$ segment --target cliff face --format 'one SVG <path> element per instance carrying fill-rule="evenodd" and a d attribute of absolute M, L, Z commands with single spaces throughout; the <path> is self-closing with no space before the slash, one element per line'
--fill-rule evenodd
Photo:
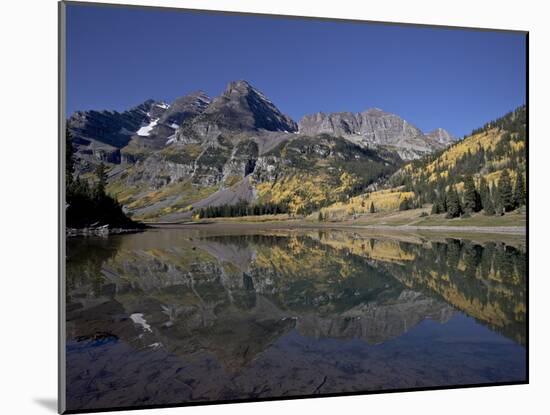
<path fill-rule="evenodd" d="M 457 141 L 457 138 L 444 129 L 440 128 L 437 128 L 437 129 L 430 132 L 426 134 L 426 136 L 446 146 L 450 145 Z"/>
<path fill-rule="evenodd" d="M 341 112 L 343 113 L 318 113 L 311 115 L 307 115 L 300 120 L 299 129 L 300 133 L 311 135 L 315 135 L 323 133 L 340 136 L 357 135 L 362 136 L 366 142 L 382 144 L 395 144 L 405 139 L 419 137 L 423 135 L 421 130 L 394 114 L 387 113 L 379 109 L 370 109 L 360 113 Z"/>
<path fill-rule="evenodd" d="M 344 137 L 361 145 L 376 147 L 384 146 L 392 148 L 400 154 L 403 159 L 413 159 L 442 148 L 449 143 L 444 141 L 446 131 L 439 129 L 426 135 L 420 129 L 409 123 L 397 115 L 385 112 L 379 109 L 375 108 L 359 113 L 344 112 L 338 113 L 318 113 L 304 116 L 299 122 L 299 133 L 309 135 L 326 134 Z"/>

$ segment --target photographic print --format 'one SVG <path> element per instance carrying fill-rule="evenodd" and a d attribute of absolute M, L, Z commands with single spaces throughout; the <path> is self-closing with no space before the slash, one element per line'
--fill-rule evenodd
<path fill-rule="evenodd" d="M 61 2 L 60 7 L 60 147 L 61 151 L 60 240 L 60 412 L 77 412 L 527 383 L 527 191 L 528 187 L 527 32 L 160 8 Z"/>

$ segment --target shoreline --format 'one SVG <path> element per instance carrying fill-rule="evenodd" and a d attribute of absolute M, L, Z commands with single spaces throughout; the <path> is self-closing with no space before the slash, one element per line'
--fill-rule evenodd
<path fill-rule="evenodd" d="M 393 229 L 401 231 L 425 231 L 448 232 L 462 232 L 469 233 L 473 232 L 477 233 L 496 234 L 503 234 L 526 235 L 526 227 L 508 227 L 504 226 L 486 227 L 464 226 L 450 226 L 446 225 L 440 226 L 441 225 L 426 226 L 404 225 L 398 225 L 394 226 L 388 225 L 368 225 L 364 226 L 358 225 L 349 225 L 349 227 L 358 227 L 364 229 L 389 230 Z"/>
<path fill-rule="evenodd" d="M 413 225 L 366 225 L 347 223 L 322 223 L 306 222 L 297 220 L 295 221 L 243 222 L 231 221 L 193 222 L 167 223 L 169 222 L 146 223 L 149 228 L 210 228 L 214 227 L 225 228 L 243 228 L 274 229 L 278 228 L 293 229 L 317 229 L 321 228 L 334 229 L 346 229 L 369 230 L 395 232 L 413 232 L 424 231 L 442 233 L 442 232 L 465 233 L 502 234 L 526 236 L 527 227 L 517 226 L 496 226 L 492 227 L 484 226 L 463 226 L 435 225 L 431 226 Z"/>
<path fill-rule="evenodd" d="M 65 228 L 65 234 L 67 238 L 71 237 L 88 236 L 95 236 L 106 237 L 110 235 L 114 235 L 127 234 L 137 233 L 145 231 L 151 227 L 147 225 L 142 228 L 110 228 L 106 226 L 91 228 Z"/>

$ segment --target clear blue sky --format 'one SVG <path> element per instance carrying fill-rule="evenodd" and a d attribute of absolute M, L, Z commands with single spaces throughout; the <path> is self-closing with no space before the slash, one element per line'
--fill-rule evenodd
<path fill-rule="evenodd" d="M 298 121 L 305 114 L 316 112 L 350 111 L 357 112 L 374 107 L 398 114 L 425 131 L 441 127 L 461 136 L 525 102 L 525 35 L 510 33 L 396 26 L 390 25 L 189 12 L 166 10 L 69 5 L 67 12 L 67 113 L 88 109 L 109 109 L 124 110 L 149 98 L 169 101 L 199 88 L 212 96 L 219 95 L 230 80 L 245 79 L 262 91 L 283 111 Z"/>

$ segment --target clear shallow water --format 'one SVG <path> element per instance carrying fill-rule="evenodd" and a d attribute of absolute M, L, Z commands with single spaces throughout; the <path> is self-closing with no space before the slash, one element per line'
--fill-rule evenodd
<path fill-rule="evenodd" d="M 67 408 L 82 409 L 319 394 L 487 383 L 524 381 L 526 376 L 525 323 L 525 252 L 520 248 L 492 242 L 479 243 L 450 239 L 430 240 L 408 237 L 371 237 L 348 231 L 218 231 L 206 229 L 151 230 L 140 234 L 93 238 L 72 238 L 67 244 Z"/>

